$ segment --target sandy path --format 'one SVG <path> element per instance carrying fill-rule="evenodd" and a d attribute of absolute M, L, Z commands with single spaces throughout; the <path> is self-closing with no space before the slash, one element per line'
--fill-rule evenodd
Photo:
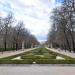
<path fill-rule="evenodd" d="M 1 58 L 14 55 L 18 54 L 29 51 L 33 49 L 34 49 L 36 48 L 31 48 L 29 49 L 22 50 L 14 51 L 7 51 L 2 53 L 1 51 L 0 54 L 0 58 Z"/>
<path fill-rule="evenodd" d="M 62 54 L 75 58 L 75 53 L 72 53 L 71 51 L 71 53 L 68 51 L 65 52 L 64 50 L 60 50 L 52 48 L 53 49 L 50 48 L 48 48 L 46 49 L 51 50 L 58 53 Z"/>

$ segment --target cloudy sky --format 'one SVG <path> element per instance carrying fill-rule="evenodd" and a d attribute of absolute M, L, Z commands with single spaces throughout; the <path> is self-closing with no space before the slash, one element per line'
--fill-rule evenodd
<path fill-rule="evenodd" d="M 25 24 L 25 27 L 28 28 L 28 29 L 32 34 L 36 36 L 36 38 L 40 41 L 45 41 L 47 37 L 48 31 L 51 25 L 50 19 L 49 19 L 51 12 L 53 8 L 60 4 L 59 1 L 61 0 L 0 0 L 0 14 L 1 16 L 5 16 L 8 15 L 6 14 L 10 12 L 14 13 L 14 17 L 18 20 L 22 20 L 21 21 L 23 20 Z"/>

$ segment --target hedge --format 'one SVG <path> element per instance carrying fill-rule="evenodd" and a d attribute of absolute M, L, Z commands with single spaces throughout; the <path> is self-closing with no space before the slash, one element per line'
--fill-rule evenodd
<path fill-rule="evenodd" d="M 56 53 L 56 52 L 50 51 L 44 48 L 41 48 L 42 52 L 43 52 L 44 57 L 39 56 L 41 56 L 36 54 L 38 50 L 39 51 L 39 49 L 32 50 L 24 53 L 21 53 L 21 54 L 13 55 L 13 56 L 9 56 L 9 57 L 2 58 L 0 59 L 0 64 L 32 64 L 33 62 L 36 62 L 37 64 L 75 64 L 75 58 L 71 58 L 71 57 L 62 54 Z M 57 55 L 60 56 L 66 59 L 65 60 L 57 60 L 57 59 L 55 59 Z M 16 57 L 21 56 L 22 60 L 10 60 Z M 49 53 L 48 53 L 49 52 Z M 36 55 L 35 55 L 36 54 Z"/>
<path fill-rule="evenodd" d="M 38 59 L 34 61 L 31 59 L 19 60 L 1 60 L 0 58 L 0 64 L 33 64 L 33 62 L 36 62 L 36 64 L 75 64 L 75 60 L 57 60 L 53 59 L 55 60 L 51 59 L 53 60 L 45 59 Z"/>
<path fill-rule="evenodd" d="M 35 62 L 38 64 L 75 64 L 75 60 L 61 60 L 51 59 L 53 60 L 49 59 L 51 60 L 47 59 L 37 59 Z"/>

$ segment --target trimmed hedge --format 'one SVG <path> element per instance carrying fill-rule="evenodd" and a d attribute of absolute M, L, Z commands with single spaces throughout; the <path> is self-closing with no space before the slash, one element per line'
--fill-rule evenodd
<path fill-rule="evenodd" d="M 2 58 L 0 59 L 0 64 L 32 64 L 33 62 L 36 62 L 36 64 L 75 64 L 75 58 L 71 58 L 71 57 L 61 54 L 55 52 L 57 52 L 50 51 L 44 48 L 40 48 L 40 50 L 39 49 L 32 50 L 24 53 L 18 54 L 17 55 L 9 56 L 9 57 Z M 65 60 L 57 60 L 57 59 L 55 59 L 57 55 L 62 57 L 65 58 Z M 21 56 L 21 57 L 23 60 L 10 60 L 16 57 Z M 39 53 L 41 49 L 41 53 L 44 57 L 41 57 L 41 55 Z M 38 55 L 37 52 L 38 52 Z M 39 52 L 38 51 L 39 51 Z"/>
<path fill-rule="evenodd" d="M 51 59 L 53 60 L 49 59 L 51 60 L 47 59 L 37 59 L 35 62 L 38 64 L 75 64 L 75 60 L 61 60 Z"/>
<path fill-rule="evenodd" d="M 44 55 L 44 58 L 49 59 L 56 59 L 56 56 L 58 55 L 47 54 L 49 55 Z"/>
<path fill-rule="evenodd" d="M 65 55 L 52 51 L 49 50 L 51 54 L 54 54 L 64 58 L 67 60 L 68 58 L 68 60 L 73 59 L 74 61 L 75 58 L 73 58 L 69 56 Z"/>
<path fill-rule="evenodd" d="M 1 60 L 0 58 L 0 64 L 32 64 L 33 60 L 31 59 L 19 60 L 11 60 L 5 59 L 7 60 Z"/>
<path fill-rule="evenodd" d="M 75 64 L 75 60 L 57 60 L 53 59 L 55 60 L 51 59 L 53 60 L 45 59 L 37 59 L 36 61 L 35 59 L 36 64 Z M 0 64 L 33 64 L 34 61 L 31 59 L 27 59 L 23 60 L 0 60 Z"/>
<path fill-rule="evenodd" d="M 41 55 L 35 55 L 31 54 L 33 55 L 22 55 L 21 58 L 25 60 L 26 59 L 30 59 L 34 60 L 41 59 L 56 59 L 56 55 L 44 55 L 44 57 L 41 57 Z"/>
<path fill-rule="evenodd" d="M 23 55 L 22 54 L 21 59 L 34 59 L 34 55 Z"/>

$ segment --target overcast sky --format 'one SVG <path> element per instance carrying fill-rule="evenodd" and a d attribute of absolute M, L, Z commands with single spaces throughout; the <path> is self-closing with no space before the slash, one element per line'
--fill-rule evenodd
<path fill-rule="evenodd" d="M 55 0 L 0 0 L 0 15 L 2 16 L 4 16 L 8 15 L 6 14 L 10 12 L 14 13 L 15 18 L 18 20 L 23 20 L 25 24 L 25 27 L 28 28 L 28 29 L 32 34 L 36 36 L 36 38 L 40 41 L 45 41 L 47 37 L 48 31 L 51 26 L 51 23 L 49 18 L 51 14 L 52 9 L 57 6 L 56 5 L 56 4 L 59 5 L 59 3 L 60 5 L 59 0 L 56 1 L 58 1 L 57 4 Z"/>

